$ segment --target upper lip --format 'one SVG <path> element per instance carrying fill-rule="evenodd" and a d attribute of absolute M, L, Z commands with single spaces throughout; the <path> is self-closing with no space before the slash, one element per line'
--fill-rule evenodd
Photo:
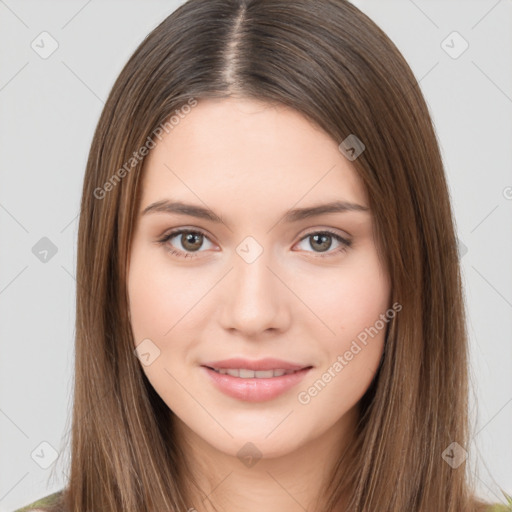
<path fill-rule="evenodd" d="M 273 370 L 277 369 L 292 370 L 299 370 L 311 367 L 311 365 L 305 365 L 297 364 L 274 358 L 266 358 L 258 360 L 251 360 L 240 358 L 231 358 L 225 360 L 209 362 L 202 365 L 212 368 L 219 369 L 247 369 L 256 371 L 261 370 Z"/>

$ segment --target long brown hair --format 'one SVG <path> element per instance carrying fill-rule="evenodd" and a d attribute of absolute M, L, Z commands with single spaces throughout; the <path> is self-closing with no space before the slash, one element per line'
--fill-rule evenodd
<path fill-rule="evenodd" d="M 70 476 L 60 507 L 70 511 L 184 511 L 196 504 L 185 503 L 184 487 L 193 481 L 182 452 L 173 435 L 173 414 L 153 389 L 134 354 L 126 282 L 132 231 L 140 202 L 143 161 L 138 152 L 162 126 L 172 127 L 168 120 L 203 98 L 236 96 L 283 104 L 301 112 L 339 143 L 354 134 L 366 148 L 352 164 L 365 185 L 374 217 L 378 246 L 392 283 L 391 301 L 403 306 L 388 328 L 382 361 L 377 375 L 362 400 L 356 441 L 340 460 L 325 488 L 323 511 L 334 511 L 342 492 L 350 491 L 349 511 L 360 512 L 473 512 L 481 509 L 463 464 L 455 468 L 441 456 L 453 441 L 466 448 L 468 433 L 467 334 L 455 230 L 443 165 L 430 114 L 415 77 L 398 49 L 376 24 L 347 0 L 189 0 L 163 21 L 142 42 L 119 75 L 106 102 L 93 139 L 84 180 L 78 236 L 75 373 Z"/>

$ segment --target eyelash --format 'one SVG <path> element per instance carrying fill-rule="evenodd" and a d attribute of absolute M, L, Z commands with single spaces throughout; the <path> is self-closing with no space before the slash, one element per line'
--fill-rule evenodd
<path fill-rule="evenodd" d="M 319 235 L 326 234 L 330 235 L 342 244 L 339 248 L 333 251 L 324 253 L 316 253 L 318 257 L 324 258 L 341 254 L 347 251 L 352 246 L 352 241 L 344 238 L 335 232 L 328 229 L 318 231 L 314 231 L 305 235 L 305 236 L 301 238 L 300 242 L 314 235 Z M 166 234 L 156 242 L 162 246 L 166 244 L 169 240 L 177 235 L 185 233 L 199 234 L 207 238 L 207 235 L 201 231 L 189 229 L 177 229 Z M 198 257 L 193 253 L 189 253 L 170 248 L 169 253 L 175 256 L 183 258 L 193 258 Z"/>

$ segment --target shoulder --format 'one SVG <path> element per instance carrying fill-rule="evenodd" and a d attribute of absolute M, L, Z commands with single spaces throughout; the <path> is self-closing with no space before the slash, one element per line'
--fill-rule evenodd
<path fill-rule="evenodd" d="M 497 504 L 489 506 L 486 512 L 512 512 L 512 504 L 508 505 L 502 504 Z"/>
<path fill-rule="evenodd" d="M 25 506 L 22 508 L 16 510 L 13 512 L 37 512 L 41 509 L 38 507 L 45 507 L 50 506 L 57 502 L 62 494 L 63 490 L 56 492 L 49 495 L 40 499 L 35 502 Z"/>

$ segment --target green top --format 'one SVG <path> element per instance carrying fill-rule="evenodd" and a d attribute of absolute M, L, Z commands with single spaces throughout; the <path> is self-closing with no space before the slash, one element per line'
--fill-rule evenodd
<path fill-rule="evenodd" d="M 64 491 L 58 491 L 22 508 L 13 512 L 27 512 L 31 511 L 33 512 L 39 507 L 49 506 L 56 502 L 56 501 L 62 493 Z M 509 505 L 501 504 L 490 505 L 488 512 L 512 512 L 512 504 Z"/>
<path fill-rule="evenodd" d="M 62 493 L 63 491 L 61 490 L 45 497 L 41 499 L 22 508 L 16 510 L 13 512 L 27 512 L 36 510 L 40 507 L 49 506 L 55 503 Z"/>

